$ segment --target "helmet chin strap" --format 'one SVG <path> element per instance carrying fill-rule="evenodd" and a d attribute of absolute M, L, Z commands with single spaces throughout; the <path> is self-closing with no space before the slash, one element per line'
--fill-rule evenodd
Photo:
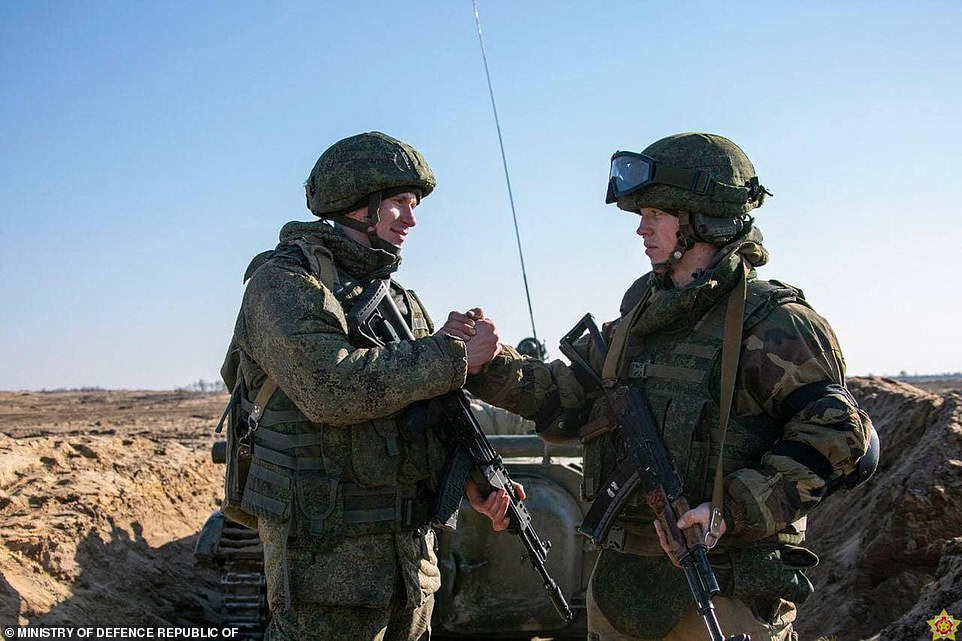
<path fill-rule="evenodd" d="M 688 212 L 682 211 L 674 214 L 679 221 L 679 230 L 676 235 L 677 240 L 676 245 L 666 261 L 652 265 L 653 271 L 660 274 L 670 275 L 672 269 L 683 257 L 686 251 L 692 247 L 696 241 L 690 225 Z"/>
<path fill-rule="evenodd" d="M 400 255 L 401 248 L 386 241 L 379 236 L 377 232 L 377 226 L 379 222 L 379 210 L 383 192 L 380 191 L 370 194 L 368 201 L 367 219 L 368 227 L 366 230 L 370 246 L 375 249 L 385 250 L 395 256 Z"/>
<path fill-rule="evenodd" d="M 382 192 L 375 192 L 369 196 L 366 216 L 364 221 L 355 220 L 343 214 L 329 215 L 329 219 L 344 226 L 366 234 L 369 244 L 372 248 L 387 251 L 396 256 L 400 254 L 400 248 L 390 244 L 379 237 L 376 228 L 379 221 L 379 211 Z"/>

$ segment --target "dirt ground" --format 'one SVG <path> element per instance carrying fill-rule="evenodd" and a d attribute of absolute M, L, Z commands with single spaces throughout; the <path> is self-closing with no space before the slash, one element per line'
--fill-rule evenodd
<path fill-rule="evenodd" d="M 222 467 L 210 463 L 209 450 L 226 395 L 183 392 L 97 391 L 93 392 L 0 392 L 0 623 L 5 625 L 142 626 L 217 625 L 217 574 L 197 566 L 192 555 L 197 533 L 220 499 Z M 873 418 L 884 445 L 878 475 L 856 490 L 839 493 L 812 515 L 809 541 L 823 561 L 811 573 L 817 595 L 801 606 L 799 630 L 803 641 L 833 636 L 839 641 L 863 639 L 932 639 L 926 621 L 944 609 L 962 619 L 962 381 L 927 384 L 928 391 L 889 379 L 852 379 L 851 390 Z"/>
<path fill-rule="evenodd" d="M 209 448 L 226 396 L 182 392 L 109 392 L 26 393 L 0 392 L 0 621 L 6 624 L 105 626 L 123 624 L 150 626 L 199 624 L 215 620 L 213 605 L 218 576 L 194 566 L 193 548 L 197 532 L 219 501 L 221 469 L 210 463 Z"/>

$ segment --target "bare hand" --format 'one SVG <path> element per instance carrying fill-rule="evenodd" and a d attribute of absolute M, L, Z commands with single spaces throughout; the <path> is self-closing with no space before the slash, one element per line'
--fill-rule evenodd
<path fill-rule="evenodd" d="M 508 528 L 511 520 L 506 516 L 509 504 L 509 498 L 507 492 L 502 488 L 492 491 L 486 497 L 481 491 L 478 485 L 473 479 L 469 479 L 465 486 L 465 493 L 473 509 L 478 512 L 487 516 L 492 522 L 493 531 L 499 532 Z M 523 486 L 516 482 L 512 481 L 517 495 L 520 500 L 526 499 L 526 495 Z"/>
<path fill-rule="evenodd" d="M 678 519 L 677 525 L 680 530 L 685 530 L 699 524 L 703 532 L 707 533 L 711 514 L 711 503 L 705 502 L 686 512 Z M 660 522 L 656 520 L 654 524 L 659 540 L 660 546 L 676 566 L 679 565 L 675 547 L 674 548 L 669 540 L 668 533 L 665 532 Z M 728 526 L 722 521 L 719 533 L 719 538 L 723 535 Z"/>
<path fill-rule="evenodd" d="M 473 315 L 469 315 L 470 311 L 467 313 L 462 313 L 452 310 L 449 314 L 445 323 L 436 333 L 436 335 L 445 335 L 454 337 L 467 342 L 475 335 L 475 319 Z"/>
<path fill-rule="evenodd" d="M 492 360 L 500 353 L 501 347 L 495 324 L 489 319 L 475 320 L 474 328 L 475 334 L 466 343 L 467 370 L 469 374 L 478 374 L 484 366 Z"/>

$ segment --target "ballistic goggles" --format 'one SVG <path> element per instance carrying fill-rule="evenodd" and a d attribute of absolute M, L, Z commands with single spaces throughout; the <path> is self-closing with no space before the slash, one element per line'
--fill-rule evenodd
<path fill-rule="evenodd" d="M 701 170 L 682 169 L 661 164 L 650 157 L 642 154 L 624 151 L 618 151 L 612 156 L 606 204 L 614 203 L 619 198 L 626 196 L 652 184 L 662 184 L 681 188 L 705 196 L 715 181 L 708 172 Z"/>

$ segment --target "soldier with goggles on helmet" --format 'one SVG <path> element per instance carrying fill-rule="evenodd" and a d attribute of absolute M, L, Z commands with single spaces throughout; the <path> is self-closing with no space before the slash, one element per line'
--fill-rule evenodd
<path fill-rule="evenodd" d="M 709 557 L 721 591 L 712 601 L 722 629 L 750 635 L 752 640 L 793 640 L 796 606 L 814 590 L 804 571 L 818 560 L 804 546 L 806 517 L 834 488 L 850 484 L 865 475 L 861 461 L 877 461 L 878 445 L 872 424 L 845 386 L 845 365 L 835 333 L 796 288 L 778 281 L 759 279 L 755 270 L 768 262 L 769 256 L 751 213 L 769 197 L 744 151 L 725 137 L 703 133 L 681 133 L 657 141 L 640 153 L 616 152 L 612 158 L 606 202 L 639 216 L 638 232 L 652 268 L 629 287 L 621 303 L 619 316 L 601 329 L 609 348 L 606 360 L 589 338 L 571 343 L 591 372 L 560 360 L 544 363 L 505 346 L 481 374 L 469 377 L 468 389 L 481 399 L 534 420 L 539 435 L 547 441 L 581 440 L 584 444 L 583 498 L 591 500 L 610 487 L 611 473 L 626 455 L 597 380 L 636 388 L 643 395 L 693 508 L 678 518 L 678 529 L 697 526 L 716 535 Z M 640 491 L 621 508 L 592 573 L 587 596 L 589 640 L 705 639 L 704 624 L 682 575 L 672 564 L 673 550 Z M 734 345 L 735 363 L 726 377 L 722 354 L 726 339 Z M 720 425 L 726 394 L 731 407 L 726 429 Z M 722 498 L 712 524 L 713 494 Z M 721 480 L 714 494 L 716 469 Z"/>

